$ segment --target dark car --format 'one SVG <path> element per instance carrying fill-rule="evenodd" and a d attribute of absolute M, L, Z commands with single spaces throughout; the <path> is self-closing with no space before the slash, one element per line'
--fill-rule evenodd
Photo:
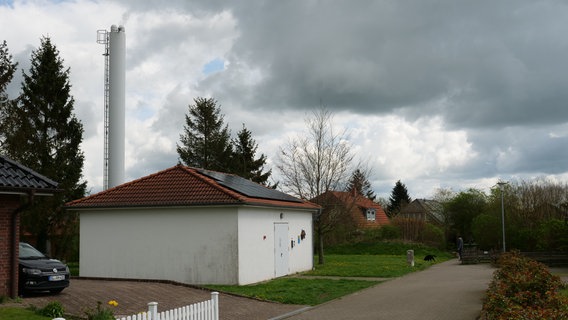
<path fill-rule="evenodd" d="M 70 273 L 68 266 L 55 259 L 50 259 L 32 246 L 24 242 L 20 242 L 19 247 L 19 286 L 20 294 L 36 291 L 49 291 L 53 293 L 59 293 L 65 288 L 69 286 Z"/>

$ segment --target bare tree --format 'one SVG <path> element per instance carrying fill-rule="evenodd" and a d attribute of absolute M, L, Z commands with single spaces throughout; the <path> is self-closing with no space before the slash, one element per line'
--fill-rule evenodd
<path fill-rule="evenodd" d="M 542 223 L 543 221 L 555 218 L 558 219 L 564 219 L 563 214 L 562 205 L 568 204 L 568 185 L 565 183 L 561 183 L 550 180 L 543 177 L 539 177 L 530 181 L 520 180 L 522 181 L 513 181 L 510 183 L 509 194 L 505 193 L 509 197 L 504 201 L 508 204 L 509 214 L 511 218 L 521 225 L 531 229 Z"/>
<path fill-rule="evenodd" d="M 307 129 L 306 133 L 290 140 L 286 145 L 280 148 L 277 167 L 282 177 L 281 181 L 283 189 L 303 199 L 311 200 L 328 191 L 341 190 L 346 184 L 350 175 L 354 156 L 351 152 L 346 131 L 336 132 L 333 127 L 333 114 L 323 107 L 313 112 L 305 121 Z M 324 263 L 323 256 L 323 236 L 332 229 L 333 225 L 339 221 L 341 216 L 334 212 L 333 216 L 324 216 L 324 209 L 314 217 L 314 225 L 319 244 L 318 256 L 320 265 Z M 318 203 L 324 207 L 325 203 Z"/>
<path fill-rule="evenodd" d="M 432 200 L 438 201 L 439 203 L 444 204 L 450 201 L 457 194 L 450 188 L 437 188 L 432 196 Z"/>

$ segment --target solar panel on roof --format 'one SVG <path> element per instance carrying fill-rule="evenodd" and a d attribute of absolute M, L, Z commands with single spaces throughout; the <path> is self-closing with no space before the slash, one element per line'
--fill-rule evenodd
<path fill-rule="evenodd" d="M 276 190 L 268 188 L 251 181 L 238 176 L 232 175 L 201 169 L 195 169 L 199 172 L 215 180 L 220 184 L 230 189 L 250 197 L 268 199 L 302 203 L 301 200 Z"/>

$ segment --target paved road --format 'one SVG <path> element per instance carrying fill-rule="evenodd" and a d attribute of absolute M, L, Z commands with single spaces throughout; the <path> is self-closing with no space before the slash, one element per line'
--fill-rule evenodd
<path fill-rule="evenodd" d="M 333 320 L 337 319 L 402 320 L 461 320 L 476 319 L 480 314 L 484 295 L 495 269 L 487 264 L 469 265 L 462 265 L 455 259 L 435 265 L 424 271 L 414 273 L 379 284 L 375 286 L 315 307 L 295 315 L 280 317 L 276 319 L 303 320 L 315 320 L 320 319 Z"/>

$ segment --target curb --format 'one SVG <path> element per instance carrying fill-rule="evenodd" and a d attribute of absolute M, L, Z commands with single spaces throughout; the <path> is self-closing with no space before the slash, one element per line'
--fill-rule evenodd
<path fill-rule="evenodd" d="M 308 306 L 285 314 L 272 318 L 268 319 L 269 320 L 279 320 L 287 318 L 304 312 L 309 310 L 313 308 L 312 306 Z"/>

